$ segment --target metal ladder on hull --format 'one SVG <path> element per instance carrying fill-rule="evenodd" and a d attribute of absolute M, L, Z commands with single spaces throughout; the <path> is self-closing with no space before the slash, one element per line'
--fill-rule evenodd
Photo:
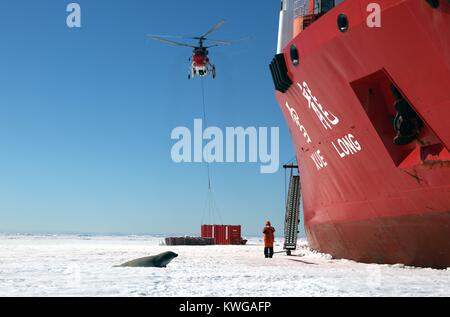
<path fill-rule="evenodd" d="M 287 253 L 287 255 L 291 255 L 291 252 L 297 249 L 297 243 L 299 231 L 300 217 L 301 184 L 299 175 L 293 175 L 293 169 L 298 168 L 298 166 L 290 165 L 288 166 L 284 166 L 285 169 L 291 169 L 289 188 L 286 204 L 285 227 L 285 236 L 284 249 Z"/>

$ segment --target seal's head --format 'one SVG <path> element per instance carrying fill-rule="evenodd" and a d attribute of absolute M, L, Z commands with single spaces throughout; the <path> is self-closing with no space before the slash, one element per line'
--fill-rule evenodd
<path fill-rule="evenodd" d="M 179 257 L 177 256 L 179 255 L 173 252 L 170 251 L 165 253 L 166 255 L 167 256 L 171 256 L 173 258 Z"/>
<path fill-rule="evenodd" d="M 165 252 L 161 254 L 158 256 L 160 259 L 160 265 L 163 267 L 167 266 L 174 258 L 178 257 L 178 254 L 177 254 L 173 252 L 169 251 L 170 252 Z"/>

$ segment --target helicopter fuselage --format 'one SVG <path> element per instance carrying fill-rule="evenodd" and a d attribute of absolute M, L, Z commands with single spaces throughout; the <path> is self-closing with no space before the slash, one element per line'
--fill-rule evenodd
<path fill-rule="evenodd" d="M 202 67 L 206 66 L 209 62 L 208 53 L 209 53 L 207 49 L 205 48 L 195 48 L 192 55 L 192 65 L 195 67 Z"/>
<path fill-rule="evenodd" d="M 197 76 L 203 77 L 211 75 L 215 78 L 215 66 L 211 64 L 208 55 L 209 53 L 206 47 L 196 47 L 193 51 L 191 61 L 192 62 L 191 66 L 191 70 L 189 74 L 189 79 L 193 78 Z"/>

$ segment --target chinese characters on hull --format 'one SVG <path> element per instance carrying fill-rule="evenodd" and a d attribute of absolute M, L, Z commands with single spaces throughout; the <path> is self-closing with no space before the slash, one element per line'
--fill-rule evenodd
<path fill-rule="evenodd" d="M 294 108 L 290 106 L 288 102 L 286 102 L 286 108 L 287 108 L 294 123 L 296 124 L 300 131 L 302 133 L 308 144 L 312 143 L 312 141 L 305 127 L 301 124 L 299 116 Z"/>
<path fill-rule="evenodd" d="M 330 112 L 324 109 L 322 105 L 318 102 L 317 97 L 313 96 L 312 92 L 305 81 L 302 86 L 298 82 L 297 85 L 302 92 L 303 96 L 308 102 L 308 108 L 313 110 L 315 114 L 318 118 L 321 123 L 326 130 L 331 129 L 335 126 L 339 124 L 340 120 L 336 116 Z"/>
<path fill-rule="evenodd" d="M 302 93 L 302 95 L 307 102 L 308 109 L 312 111 L 317 118 L 324 129 L 330 131 L 340 124 L 340 119 L 320 103 L 306 82 L 304 80 L 302 84 L 298 83 L 296 84 Z M 339 156 L 340 159 L 357 154 L 363 150 L 361 145 L 352 134 L 347 134 L 346 136 L 331 142 L 332 146 Z M 312 140 L 307 130 L 301 121 L 297 111 L 287 101 L 285 105 L 289 113 L 292 120 L 298 128 L 301 134 L 305 139 L 307 144 L 311 144 Z M 325 157 L 321 150 L 317 149 L 310 157 L 316 166 L 317 170 L 321 170 L 329 166 Z"/>

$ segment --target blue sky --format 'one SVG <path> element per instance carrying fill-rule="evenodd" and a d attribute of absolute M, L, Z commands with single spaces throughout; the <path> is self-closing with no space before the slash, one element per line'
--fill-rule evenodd
<path fill-rule="evenodd" d="M 221 1 L 181 0 L 177 1 L 111 0 L 78 1 L 82 9 L 82 29 L 69 29 L 66 25 L 66 6 L 70 1 L 52 0 L 29 1 L 19 0 L 2 0 L 0 8 L 0 162 L 0 232 L 17 232 L 165 233 L 198 234 L 207 195 L 206 167 L 201 164 L 174 164 L 169 153 L 174 142 L 169 135 L 176 126 L 193 126 L 193 119 L 202 117 L 200 80 L 187 81 L 188 59 L 191 53 L 190 48 L 174 47 L 147 40 L 145 34 L 199 35 L 223 18 L 227 23 L 213 37 L 224 39 L 238 39 L 249 35 L 252 39 L 234 46 L 211 49 L 210 56 L 218 69 L 218 78 L 205 80 L 208 124 L 221 127 L 233 126 L 280 127 L 280 164 L 289 161 L 294 155 L 289 132 L 276 102 L 268 65 L 276 50 L 279 1 Z M 242 224 L 245 235 L 259 234 L 266 219 L 271 219 L 281 232 L 284 214 L 284 171 L 271 175 L 261 175 L 257 164 L 216 164 L 211 166 L 215 199 L 224 223 Z"/>

